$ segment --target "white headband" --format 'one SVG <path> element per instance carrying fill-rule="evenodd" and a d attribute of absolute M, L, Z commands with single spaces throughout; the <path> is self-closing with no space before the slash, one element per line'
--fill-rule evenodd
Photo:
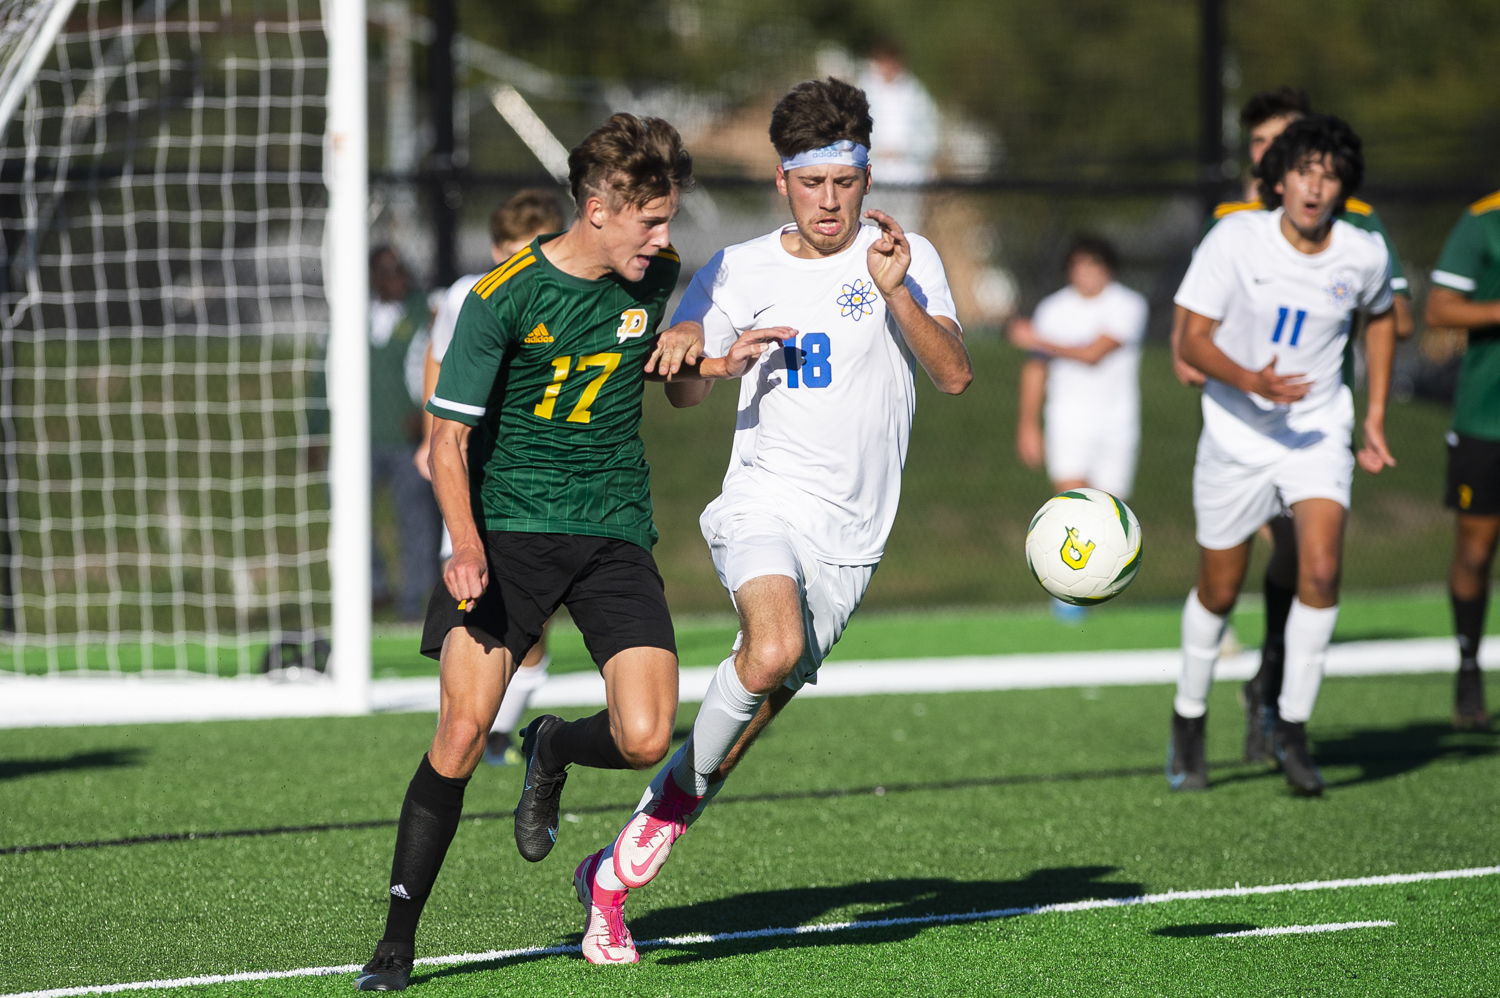
<path fill-rule="evenodd" d="M 837 141 L 825 147 L 805 151 L 790 157 L 783 157 L 781 163 L 783 170 L 788 171 L 803 167 L 825 165 L 843 165 L 865 168 L 869 165 L 869 150 L 867 146 L 846 139 Z"/>

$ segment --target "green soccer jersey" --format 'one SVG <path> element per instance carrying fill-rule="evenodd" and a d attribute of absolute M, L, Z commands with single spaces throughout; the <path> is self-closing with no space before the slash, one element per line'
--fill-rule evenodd
<path fill-rule="evenodd" d="M 632 284 L 615 275 L 591 281 L 566 274 L 551 264 L 539 247 L 554 236 L 542 236 L 477 282 L 464 303 L 428 412 L 476 428 L 469 441 L 471 487 L 476 517 L 488 530 L 612 537 L 650 549 L 658 536 L 652 520 L 648 466 L 639 432 L 646 360 L 653 349 L 655 333 L 680 272 L 680 259 L 670 246 L 653 258 L 642 281 Z"/>
<path fill-rule="evenodd" d="M 1457 292 L 1479 302 L 1500 300 L 1500 192 L 1496 192 L 1468 207 L 1450 234 L 1431 277 L 1433 284 Z M 1453 410 L 1453 429 L 1455 433 L 1500 442 L 1500 324 L 1469 329 Z"/>

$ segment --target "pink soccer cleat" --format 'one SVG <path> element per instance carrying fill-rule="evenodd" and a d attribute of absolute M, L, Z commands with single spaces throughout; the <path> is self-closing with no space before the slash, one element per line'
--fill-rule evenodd
<path fill-rule="evenodd" d="M 602 965 L 635 963 L 640 960 L 632 936 L 623 920 L 623 905 L 628 897 L 628 891 L 609 891 L 598 887 L 595 882 L 595 875 L 603 854 L 602 849 L 584 859 L 575 870 L 574 881 L 575 890 L 586 911 L 586 925 L 581 947 L 583 955 L 591 964 Z"/>
<path fill-rule="evenodd" d="M 645 886 L 654 878 L 669 855 L 673 844 L 686 830 L 688 818 L 704 798 L 686 793 L 678 787 L 673 774 L 668 773 L 661 794 L 630 820 L 615 841 L 613 861 L 615 872 L 623 884 L 632 889 Z"/>

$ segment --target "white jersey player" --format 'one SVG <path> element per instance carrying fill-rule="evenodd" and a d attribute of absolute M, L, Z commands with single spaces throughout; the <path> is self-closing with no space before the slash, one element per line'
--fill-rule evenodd
<path fill-rule="evenodd" d="M 616 842 L 580 863 L 574 884 L 591 917 L 582 950 L 591 962 L 634 961 L 636 952 L 618 912 L 629 890 L 654 878 L 675 841 L 716 792 L 753 739 L 817 671 L 864 595 L 895 517 L 915 401 L 914 371 L 919 362 L 941 391 L 956 395 L 973 377 L 941 261 L 931 245 L 879 211 L 865 213 L 878 224 L 861 227 L 861 204 L 870 182 L 868 146 L 871 123 L 864 93 L 845 82 L 829 79 L 800 84 L 783 97 L 772 113 L 771 138 L 782 160 L 776 182 L 790 204 L 794 224 L 719 253 L 696 274 L 674 318 L 674 326 L 701 325 L 706 356 L 719 356 L 745 331 L 778 327 L 780 340 L 742 378 L 732 455 L 721 495 L 705 509 L 700 522 L 717 570 L 741 617 L 740 636 L 712 679 L 688 741 L 657 775 Z M 674 405 L 694 405 L 705 396 L 708 382 L 667 385 Z"/>
<path fill-rule="evenodd" d="M 1018 319 L 1011 324 L 1010 340 L 1034 355 L 1022 369 L 1016 449 L 1024 464 L 1034 468 L 1044 461 L 1055 492 L 1084 486 L 1101 489 L 1124 499 L 1131 495 L 1139 444 L 1139 362 L 1149 309 L 1144 297 L 1114 280 L 1117 261 L 1113 246 L 1096 236 L 1079 236 L 1070 248 L 1066 262 L 1070 285 L 1042 299 L 1031 319 Z"/>
<path fill-rule="evenodd" d="M 1350 448 L 1355 416 L 1352 393 L 1343 380 L 1343 353 L 1357 311 L 1372 316 L 1366 329 L 1369 397 L 1358 464 L 1372 474 L 1394 463 L 1384 438 L 1384 413 L 1395 341 L 1388 252 L 1381 238 L 1335 218 L 1364 173 L 1358 137 L 1338 118 L 1313 114 L 1290 125 L 1267 151 L 1261 165 L 1262 199 L 1271 211 L 1234 214 L 1220 222 L 1201 244 L 1174 300 L 1189 312 L 1182 358 L 1207 376 L 1202 402 L 1203 424 L 1194 471 L 1193 495 L 1201 557 L 1198 585 L 1188 596 L 1183 618 L 1183 667 L 1176 695 L 1167 776 L 1176 789 L 1203 789 L 1208 783 L 1203 743 L 1206 702 L 1222 632 L 1244 578 L 1252 535 L 1269 519 L 1288 508 L 1295 521 L 1299 556 L 1297 594 L 1286 624 L 1284 679 L 1273 746 L 1296 792 L 1320 794 L 1324 782 L 1306 749 L 1305 724 L 1311 716 L 1336 618 L 1341 552 L 1355 458 Z"/>

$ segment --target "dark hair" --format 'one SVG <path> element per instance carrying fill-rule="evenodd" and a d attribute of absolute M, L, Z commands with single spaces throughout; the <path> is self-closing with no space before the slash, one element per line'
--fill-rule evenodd
<path fill-rule="evenodd" d="M 1276 89 L 1258 92 L 1250 97 L 1243 106 L 1240 115 L 1240 122 L 1247 129 L 1252 129 L 1270 119 L 1284 117 L 1300 118 L 1314 113 L 1308 96 L 1302 89 L 1285 86 Z"/>
<path fill-rule="evenodd" d="M 1096 260 L 1113 274 L 1117 272 L 1119 260 L 1117 251 L 1112 243 L 1103 237 L 1089 233 L 1080 233 L 1075 235 L 1069 246 L 1064 262 L 1065 268 L 1070 268 L 1075 258 L 1081 255 L 1091 257 Z"/>
<path fill-rule="evenodd" d="M 572 194 L 579 209 L 591 196 L 601 196 L 612 208 L 621 202 L 638 207 L 673 193 L 692 190 L 692 160 L 675 128 L 664 120 L 652 117 L 641 118 L 622 112 L 614 114 L 569 153 L 569 175 Z"/>
<path fill-rule="evenodd" d="M 1313 114 L 1291 123 L 1267 149 L 1257 170 L 1260 198 L 1268 210 L 1282 206 L 1282 197 L 1273 189 L 1287 174 L 1309 158 L 1321 159 L 1325 154 L 1331 158 L 1334 171 L 1341 182 L 1340 195 L 1334 214 L 1342 212 L 1347 198 L 1354 194 L 1362 182 L 1364 173 L 1361 139 L 1343 119 L 1329 115 Z"/>
<path fill-rule="evenodd" d="M 850 140 L 869 147 L 873 123 L 864 91 L 832 76 L 822 80 L 806 81 L 795 86 L 778 101 L 772 112 L 769 131 L 771 141 L 778 155 L 785 157 L 824 147 L 840 140 Z"/>
<path fill-rule="evenodd" d="M 374 246 L 370 251 L 368 261 L 372 270 L 381 257 L 389 255 L 396 261 L 397 265 L 404 268 L 405 264 L 397 250 L 389 243 L 382 243 Z"/>
<path fill-rule="evenodd" d="M 527 189 L 519 192 L 494 211 L 490 220 L 490 231 L 492 243 L 497 246 L 530 235 L 542 232 L 554 232 L 563 229 L 564 220 L 554 195 L 549 191 L 537 189 Z"/>

